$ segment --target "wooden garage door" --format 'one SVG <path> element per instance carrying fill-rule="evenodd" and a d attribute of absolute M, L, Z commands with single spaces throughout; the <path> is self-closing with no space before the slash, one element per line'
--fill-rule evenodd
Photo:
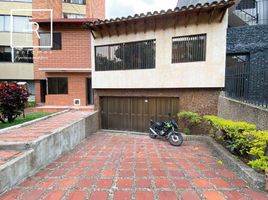
<path fill-rule="evenodd" d="M 102 97 L 101 100 L 102 129 L 119 130 L 123 130 L 143 132 L 148 132 L 148 130 L 150 119 L 161 121 L 167 119 L 167 113 L 171 113 L 175 118 L 179 110 L 179 98 L 157 98 L 123 97 Z"/>

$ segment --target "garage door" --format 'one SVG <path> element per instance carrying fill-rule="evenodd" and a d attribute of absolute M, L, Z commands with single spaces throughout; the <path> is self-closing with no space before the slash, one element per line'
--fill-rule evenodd
<path fill-rule="evenodd" d="M 102 127 L 103 129 L 118 130 L 123 130 L 143 132 L 148 132 L 148 130 L 150 119 L 161 121 L 167 119 L 167 113 L 171 113 L 175 118 L 179 110 L 179 98 L 156 98 L 122 97 L 101 97 L 101 105 Z"/>

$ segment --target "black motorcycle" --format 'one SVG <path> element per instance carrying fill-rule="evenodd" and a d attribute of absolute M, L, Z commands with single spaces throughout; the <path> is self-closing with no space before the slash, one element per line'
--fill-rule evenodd
<path fill-rule="evenodd" d="M 149 135 L 152 139 L 156 139 L 158 136 L 164 138 L 165 138 L 169 141 L 171 145 L 175 146 L 179 146 L 182 145 L 183 141 L 183 139 L 182 134 L 176 131 L 177 129 L 178 131 L 178 125 L 174 119 L 172 119 L 170 114 L 168 114 L 169 118 L 167 121 L 160 123 L 162 122 L 154 122 L 152 119 L 150 122 Z"/>

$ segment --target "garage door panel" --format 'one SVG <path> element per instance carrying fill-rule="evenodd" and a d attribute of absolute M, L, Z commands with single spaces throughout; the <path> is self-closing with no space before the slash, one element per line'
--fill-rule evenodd
<path fill-rule="evenodd" d="M 148 130 L 150 119 L 162 121 L 167 119 L 167 113 L 172 113 L 176 118 L 176 115 L 179 110 L 179 98 L 158 98 L 134 97 L 103 97 L 101 101 L 102 105 L 102 128 L 108 129 L 119 130 L 126 130 L 143 132 L 147 132 Z"/>

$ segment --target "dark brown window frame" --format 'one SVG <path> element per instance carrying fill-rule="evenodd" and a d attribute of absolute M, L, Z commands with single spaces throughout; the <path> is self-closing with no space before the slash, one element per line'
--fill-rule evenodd
<path fill-rule="evenodd" d="M 207 34 L 196 34 L 194 35 L 189 35 L 176 37 L 172 37 L 172 49 L 171 60 L 172 64 L 179 63 L 198 62 L 205 62 L 206 60 L 207 46 Z M 182 46 L 182 52 L 177 54 L 175 54 L 175 42 L 180 43 L 178 42 L 182 42 L 178 45 Z M 196 46 L 197 44 L 197 48 L 193 47 L 194 41 Z M 175 41 L 173 40 L 178 40 L 181 39 L 181 41 Z M 192 46 L 192 48 L 189 47 Z M 201 49 L 201 54 L 200 52 Z"/>
<path fill-rule="evenodd" d="M 58 51 L 62 50 L 62 32 L 53 32 L 53 45 L 52 48 L 40 48 L 41 51 L 50 51 L 48 50 Z M 60 47 L 56 49 L 54 46 L 54 43 L 57 43 L 55 42 L 54 41 L 55 37 L 56 38 L 54 35 L 55 34 L 59 34 L 60 36 L 60 43 L 59 45 Z M 43 46 L 41 44 L 41 35 L 44 34 L 50 34 L 50 32 L 39 32 L 40 37 L 39 42 L 39 46 Z"/>
<path fill-rule="evenodd" d="M 95 71 L 105 71 L 126 70 L 133 70 L 150 69 L 154 69 L 156 66 L 156 39 L 152 39 L 148 40 L 145 40 L 129 42 L 112 44 L 101 45 L 95 46 Z M 121 59 L 122 63 L 117 63 L 116 62 L 117 66 L 113 66 L 108 65 L 107 67 L 101 69 L 97 62 L 98 60 L 97 52 L 97 48 L 105 47 L 109 48 L 107 50 L 108 53 L 106 57 L 107 57 L 107 62 L 111 62 L 111 51 L 113 51 L 112 47 L 116 47 L 114 46 L 122 46 L 123 48 L 121 56 L 123 56 L 123 59 Z M 149 46 L 151 41 L 152 52 L 151 53 L 151 58 L 144 59 L 145 57 L 140 58 L 139 56 L 142 56 L 141 52 L 135 51 L 133 53 L 137 52 L 139 58 L 137 59 L 141 62 L 137 63 L 136 64 L 135 60 L 130 60 L 133 61 L 129 64 L 126 64 L 125 59 L 126 61 L 126 56 L 125 51 L 126 47 L 131 47 L 126 45 L 139 45 L 146 42 Z M 151 59 L 152 63 L 148 63 Z M 134 50 L 136 50 L 140 47 L 136 47 L 136 49 Z M 131 50 L 127 52 L 131 52 Z"/>
<path fill-rule="evenodd" d="M 68 83 L 68 77 L 48 77 L 47 80 L 47 91 L 48 95 L 68 95 L 69 90 L 67 89 L 69 88 Z M 59 91 L 59 83 L 60 83 L 59 81 L 60 79 L 65 80 L 67 84 L 66 92 Z M 51 92 L 50 87 L 50 83 L 49 85 L 50 80 L 52 80 L 53 79 L 57 79 L 57 89 L 54 89 L 58 91 L 56 92 Z"/>

